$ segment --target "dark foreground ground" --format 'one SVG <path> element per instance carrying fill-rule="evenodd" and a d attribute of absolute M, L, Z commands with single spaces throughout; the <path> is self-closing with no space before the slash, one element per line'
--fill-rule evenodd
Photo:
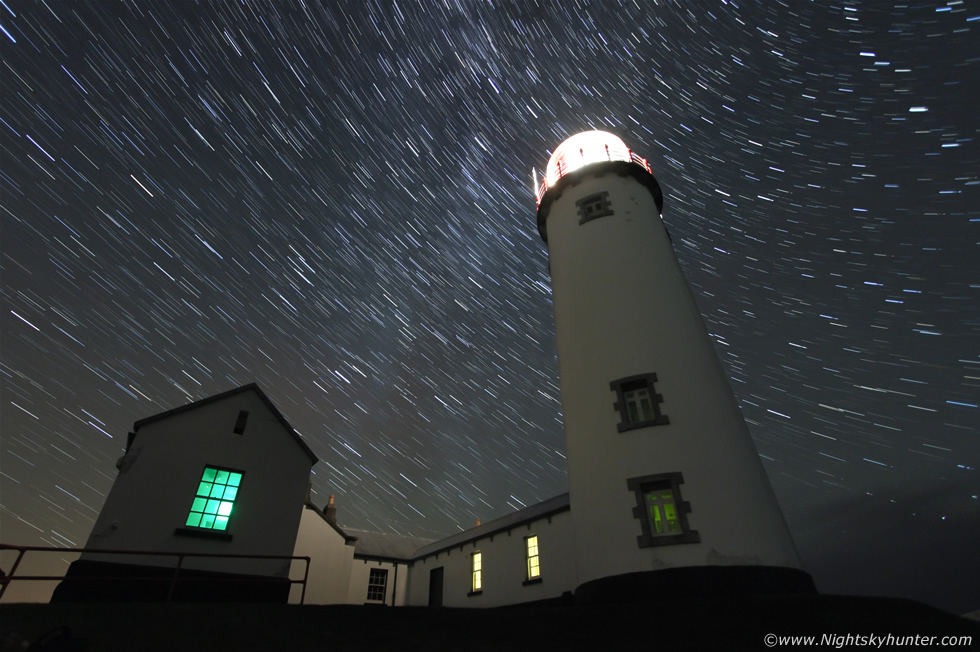
<path fill-rule="evenodd" d="M 535 652 L 578 650 L 668 649 L 672 650 L 845 649 L 860 636 L 936 636 L 935 648 L 943 637 L 972 637 L 972 645 L 962 640 L 959 650 L 980 647 L 980 624 L 910 601 L 891 599 L 796 595 L 705 599 L 655 603 L 576 606 L 520 607 L 497 609 L 444 609 L 355 606 L 327 606 L 100 603 L 96 604 L 0 604 L 0 651 L 29 649 L 146 652 L 210 650 L 217 651 L 353 651 L 524 650 Z M 767 646 L 766 636 L 816 636 L 812 645 L 770 639 Z M 864 649 L 894 649 L 899 646 L 866 641 Z"/>

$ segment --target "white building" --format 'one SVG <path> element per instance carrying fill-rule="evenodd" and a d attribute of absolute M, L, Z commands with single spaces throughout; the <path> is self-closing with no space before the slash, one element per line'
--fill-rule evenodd
<path fill-rule="evenodd" d="M 307 498 L 308 475 L 316 458 L 263 393 L 254 384 L 138 422 L 87 547 L 166 551 L 308 556 L 311 560 L 304 602 L 311 604 L 358 604 L 487 607 L 552 600 L 607 601 L 716 593 L 814 591 L 805 573 L 727 379 L 673 251 L 661 217 L 663 195 L 648 165 L 613 134 L 594 131 L 571 136 L 554 151 L 538 196 L 537 228 L 549 246 L 570 492 L 438 541 L 337 527 L 334 500 L 321 512 Z M 188 561 L 185 567 L 282 580 L 290 567 L 278 560 L 227 561 L 207 558 Z M 160 558 L 109 558 L 114 564 L 162 565 Z M 292 586 L 290 601 L 299 601 L 299 588 Z"/>
<path fill-rule="evenodd" d="M 411 560 L 408 604 L 456 607 L 491 607 L 559 599 L 566 594 L 570 596 L 576 585 L 576 573 L 568 493 L 546 501 L 441 540 L 433 542 L 417 550 Z"/>
<path fill-rule="evenodd" d="M 128 439 L 126 453 L 117 463 L 118 473 L 85 547 L 91 549 L 250 556 L 237 559 L 190 556 L 180 561 L 191 577 L 197 571 L 218 572 L 269 580 L 269 595 L 278 594 L 284 598 L 290 588 L 281 581 L 287 578 L 308 488 L 310 471 L 317 458 L 262 391 L 254 383 L 138 421 Z M 84 554 L 71 568 L 67 578 L 95 575 L 130 577 L 166 577 L 178 559 L 172 555 L 120 553 L 114 554 Z M 64 582 L 55 593 L 55 600 L 97 595 L 108 582 L 82 584 L 78 581 Z M 167 583 L 159 581 L 123 589 L 114 584 L 111 591 L 131 591 L 133 596 L 166 594 Z M 241 591 L 229 584 L 200 589 L 220 593 Z"/>

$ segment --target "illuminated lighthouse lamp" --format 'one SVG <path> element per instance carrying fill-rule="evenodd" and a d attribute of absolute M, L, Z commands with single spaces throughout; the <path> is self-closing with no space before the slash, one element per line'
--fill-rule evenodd
<path fill-rule="evenodd" d="M 600 131 L 588 131 L 580 133 L 569 138 L 556 148 L 547 165 L 545 179 L 537 189 L 536 198 L 539 206 L 544 194 L 564 176 L 593 163 L 620 161 L 637 163 L 652 173 L 646 160 L 633 153 L 619 137 L 611 133 Z"/>

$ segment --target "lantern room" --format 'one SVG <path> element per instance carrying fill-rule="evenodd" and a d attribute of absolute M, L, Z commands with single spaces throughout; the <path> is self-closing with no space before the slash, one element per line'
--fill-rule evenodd
<path fill-rule="evenodd" d="M 538 189 L 537 198 L 539 204 L 545 192 L 556 184 L 562 177 L 583 167 L 595 163 L 614 161 L 634 162 L 641 165 L 649 171 L 649 166 L 645 160 L 634 154 L 618 136 L 604 131 L 593 130 L 579 133 L 567 139 L 556 148 L 547 165 L 545 180 Z"/>

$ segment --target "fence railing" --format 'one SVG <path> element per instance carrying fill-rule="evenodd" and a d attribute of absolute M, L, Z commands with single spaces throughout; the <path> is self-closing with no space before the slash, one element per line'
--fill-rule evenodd
<path fill-rule="evenodd" d="M 135 550 L 31 546 L 23 546 L 0 543 L 0 551 L 17 551 L 17 556 L 9 571 L 0 578 L 0 601 L 12 581 L 62 581 L 67 578 L 71 581 L 126 581 L 169 582 L 166 599 L 166 603 L 172 601 L 178 582 L 182 580 L 200 582 L 203 578 L 191 576 L 179 577 L 185 558 L 193 558 L 269 560 L 305 561 L 302 579 L 280 578 L 269 578 L 276 580 L 301 585 L 300 604 L 304 604 L 310 564 L 310 556 L 230 554 L 212 553 L 168 552 Z M 15 575 L 27 552 L 95 554 L 168 557 L 177 559 L 176 565 L 158 567 L 164 570 L 169 569 L 173 571 L 171 577 L 128 575 L 124 578 L 104 576 L 28 575 Z M 259 580 L 255 576 L 243 577 L 236 577 L 231 573 L 219 573 L 212 571 L 204 582 L 249 582 L 253 584 Z M 209 571 L 201 568 L 185 569 L 190 572 Z M 219 577 L 214 575 L 228 575 Z"/>
<path fill-rule="evenodd" d="M 582 168 L 592 163 L 603 162 L 602 158 L 595 160 L 590 160 L 584 163 L 577 162 L 567 163 L 562 159 L 557 162 L 556 170 L 557 174 L 554 180 L 549 183 L 549 179 L 546 175 L 536 192 L 536 201 L 539 206 L 544 195 L 551 186 L 556 184 L 558 180 L 569 173 Z M 647 160 L 639 156 L 630 150 L 623 152 L 612 150 L 607 146 L 605 150 L 608 161 L 618 161 L 631 162 L 641 166 L 652 174 L 652 171 Z"/>

